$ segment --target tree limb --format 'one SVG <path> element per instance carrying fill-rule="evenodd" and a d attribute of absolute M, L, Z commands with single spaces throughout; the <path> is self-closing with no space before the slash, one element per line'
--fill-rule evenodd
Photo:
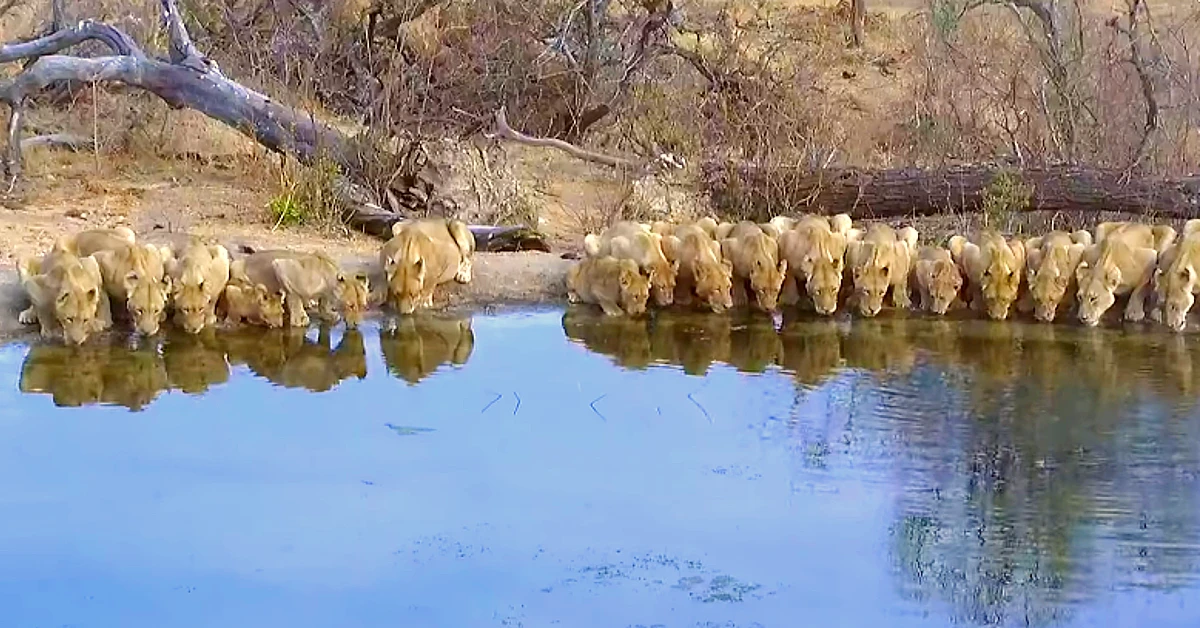
<path fill-rule="evenodd" d="M 502 106 L 495 114 L 495 130 L 484 135 L 490 139 L 498 138 L 529 146 L 555 148 L 581 160 L 627 171 L 639 172 L 646 172 L 650 166 L 645 162 L 632 160 L 621 157 L 607 155 L 587 150 L 565 141 L 553 138 L 532 137 L 512 129 L 506 118 L 506 108 Z"/>
<path fill-rule="evenodd" d="M 1144 126 L 1141 139 L 1127 170 L 1131 172 L 1140 167 L 1149 156 L 1157 133 L 1161 125 L 1160 118 L 1160 109 L 1155 90 L 1153 79 L 1147 66 L 1138 35 L 1139 13 L 1143 9 L 1149 11 L 1143 5 L 1142 0 L 1127 0 L 1127 13 L 1128 25 L 1120 25 L 1115 17 L 1109 25 L 1124 36 L 1128 40 L 1129 60 L 1136 72 L 1146 109 Z"/>

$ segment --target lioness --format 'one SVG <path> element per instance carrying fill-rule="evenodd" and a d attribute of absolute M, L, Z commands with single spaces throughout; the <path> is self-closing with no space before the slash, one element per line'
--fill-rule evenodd
<path fill-rule="evenodd" d="M 272 290 L 261 284 L 253 284 L 231 279 L 224 289 L 221 304 L 226 322 L 237 325 L 247 322 L 272 328 L 284 327 L 285 322 L 285 293 L 281 290 Z M 233 266 L 238 265 L 239 260 L 234 262 Z"/>
<path fill-rule="evenodd" d="M 911 305 L 908 283 L 911 265 L 918 235 L 914 228 L 906 227 L 898 231 L 883 223 L 872 223 L 862 236 L 853 235 L 847 247 L 846 258 L 851 268 L 855 297 L 860 314 L 868 317 L 875 316 L 882 309 L 884 298 L 890 289 L 893 306 L 907 310 Z"/>
<path fill-rule="evenodd" d="M 1200 219 L 1193 219 L 1186 222 L 1183 231 L 1183 238 L 1169 247 L 1159 258 L 1153 282 L 1156 299 L 1153 316 L 1175 331 L 1181 331 L 1186 327 L 1188 314 L 1195 303 L 1195 294 L 1200 291 L 1200 284 L 1197 280 L 1197 273 L 1200 268 Z"/>
<path fill-rule="evenodd" d="M 720 244 L 710 236 L 706 228 L 698 223 L 678 227 L 664 236 L 662 241 L 664 252 L 673 263 L 678 265 L 674 302 L 683 305 L 690 305 L 695 297 L 704 306 L 719 314 L 732 306 L 732 261 L 723 258 Z"/>
<path fill-rule="evenodd" d="M 732 261 L 733 275 L 733 300 L 735 304 L 748 301 L 747 288 L 755 295 L 755 303 L 761 311 L 772 312 L 777 308 L 779 295 L 788 269 L 788 261 L 780 256 L 778 240 L 765 232 L 760 225 L 746 221 L 732 225 L 721 225 L 718 229 L 723 256 Z"/>
<path fill-rule="evenodd" d="M 28 257 L 19 260 L 17 269 L 20 282 L 30 298 L 31 306 L 19 314 L 19 321 L 23 324 L 39 323 L 42 337 L 50 338 L 60 335 L 67 344 L 80 345 L 91 335 L 109 329 L 112 323 L 109 299 L 103 287 L 103 279 L 98 262 L 93 257 L 80 257 L 71 250 L 71 243 L 64 238 L 60 238 L 51 250 L 40 259 Z"/>
<path fill-rule="evenodd" d="M 666 307 L 673 303 L 677 273 L 679 268 L 678 262 L 672 263 L 667 259 L 662 246 L 662 234 L 652 231 L 650 226 L 631 221 L 619 221 L 599 234 L 587 234 L 584 239 L 584 246 L 587 256 L 594 257 L 612 256 L 617 258 L 634 260 L 649 279 L 654 303 L 660 307 Z"/>
<path fill-rule="evenodd" d="M 568 299 L 572 303 L 585 303 L 598 304 L 607 315 L 614 316 L 625 314 L 633 316 L 644 313 L 650 290 L 649 280 L 641 274 L 637 262 L 630 259 L 606 256 L 602 257 L 586 257 L 568 269 L 567 278 Z"/>
<path fill-rule="evenodd" d="M 1167 240 L 1152 233 L 1149 226 L 1136 223 L 1124 223 L 1103 231 L 1098 228 L 1098 242 L 1085 250 L 1076 269 L 1078 319 L 1087 326 L 1096 326 L 1104 313 L 1114 305 L 1118 296 L 1130 295 L 1124 313 L 1124 319 L 1135 322 L 1142 320 L 1145 315 L 1145 302 L 1158 258 L 1158 251 L 1153 247 Z"/>
<path fill-rule="evenodd" d="M 1131 245 L 1144 248 L 1152 248 L 1161 255 L 1176 239 L 1177 234 L 1173 227 L 1166 225 L 1151 225 L 1143 223 L 1128 221 L 1114 221 L 1099 223 L 1095 229 L 1094 244 L 1099 245 L 1112 234 L 1120 233 L 1125 240 Z"/>
<path fill-rule="evenodd" d="M 1031 308 L 1035 319 L 1042 322 L 1053 322 L 1060 309 L 1071 309 L 1075 300 L 1075 271 L 1086 247 L 1092 244 L 1091 233 L 1082 230 L 1074 233 L 1056 231 L 1026 240 L 1026 278 L 1027 288 L 1019 302 L 1019 309 Z"/>
<path fill-rule="evenodd" d="M 393 237 L 380 249 L 380 262 L 385 274 L 388 298 L 399 313 L 410 314 L 420 307 L 432 307 L 435 287 L 453 279 L 459 283 L 470 283 L 472 276 L 472 260 L 475 250 L 475 239 L 464 222 L 455 219 L 437 218 L 425 218 L 398 223 L 392 228 Z"/>
<path fill-rule="evenodd" d="M 284 250 L 266 250 L 253 253 L 237 264 L 238 276 L 244 283 L 259 284 L 284 292 L 291 326 L 304 327 L 309 324 L 308 309 L 315 306 L 321 318 L 332 325 L 341 314 L 348 327 L 356 327 L 368 305 L 369 284 L 365 271 L 352 273 L 344 271 L 336 261 L 322 252 L 309 253 Z"/>
<path fill-rule="evenodd" d="M 171 258 L 166 265 L 166 271 L 173 289 L 173 306 L 175 323 L 189 334 L 197 334 L 206 327 L 211 327 L 217 323 L 216 306 L 229 280 L 231 262 L 228 250 L 222 245 L 208 245 L 197 239 L 192 239 L 184 245 L 182 254 L 177 259 Z"/>
<path fill-rule="evenodd" d="M 1018 239 L 1007 240 L 995 230 L 986 230 L 980 235 L 978 244 L 958 235 L 950 237 L 949 246 L 952 255 L 966 279 L 966 298 L 972 309 L 985 311 L 988 317 L 997 320 L 1007 319 L 1012 304 L 1018 299 L 1025 263 L 1025 244 Z"/>
<path fill-rule="evenodd" d="M 797 296 L 802 285 L 817 312 L 824 315 L 831 315 L 837 310 L 839 294 L 843 281 L 845 251 L 847 247 L 847 235 L 851 227 L 850 217 L 845 214 L 839 214 L 831 218 L 817 215 L 807 215 L 793 222 L 790 230 L 784 231 L 779 241 L 782 258 L 788 261 L 787 293 L 794 291 Z"/>
<path fill-rule="evenodd" d="M 114 312 L 123 312 L 131 316 L 136 330 L 147 335 L 157 334 L 161 324 L 165 319 L 168 297 L 171 292 L 170 280 L 165 271 L 166 262 L 174 257 L 170 248 L 138 243 L 131 241 L 132 232 L 124 227 L 110 230 L 87 230 L 70 237 L 74 252 L 80 256 L 93 256 L 99 264 L 104 282 L 104 287 L 110 298 L 123 306 Z"/>
<path fill-rule="evenodd" d="M 949 250 L 939 247 L 923 246 L 918 249 L 916 259 L 913 265 L 912 278 L 916 286 L 920 301 L 919 305 L 921 309 L 939 316 L 944 315 L 958 298 L 963 284 L 963 277 Z"/>

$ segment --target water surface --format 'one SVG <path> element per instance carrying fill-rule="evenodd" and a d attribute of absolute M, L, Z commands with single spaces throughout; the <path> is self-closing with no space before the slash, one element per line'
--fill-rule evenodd
<path fill-rule="evenodd" d="M 827 626 L 1200 626 L 1200 339 L 1148 329 L 1084 330 L 1071 326 L 891 318 L 846 322 L 785 319 L 780 330 L 768 317 L 660 314 L 652 320 L 610 319 L 584 307 L 455 318 L 421 315 L 385 331 L 373 323 L 356 332 L 251 331 L 65 347 L 8 345 L 0 356 L 0 602 L 7 626 Z"/>

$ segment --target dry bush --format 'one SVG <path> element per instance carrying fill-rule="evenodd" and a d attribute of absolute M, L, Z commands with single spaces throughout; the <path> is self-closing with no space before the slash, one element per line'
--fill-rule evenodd
<path fill-rule="evenodd" d="M 1181 174 L 1198 160 L 1196 130 L 1200 117 L 1200 71 L 1192 48 L 1200 41 L 1197 11 L 1158 16 L 1141 5 L 1132 32 L 1128 15 L 1065 2 L 1041 2 L 1057 11 L 1058 37 L 1051 37 L 1033 11 L 990 3 L 961 15 L 962 0 L 933 0 L 924 37 L 916 43 L 923 67 L 923 80 L 915 84 L 911 98 L 916 112 L 907 124 L 907 156 L 912 161 L 932 165 L 952 160 L 989 160 L 1000 157 L 1020 166 L 1068 162 L 1108 168 L 1125 168 L 1136 165 L 1153 174 Z M 1156 127 L 1144 149 L 1148 101 L 1130 50 L 1130 32 L 1140 53 L 1158 114 Z"/>

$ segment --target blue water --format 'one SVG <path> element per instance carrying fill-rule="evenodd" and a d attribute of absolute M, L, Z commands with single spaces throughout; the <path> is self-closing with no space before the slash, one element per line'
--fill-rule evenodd
<path fill-rule="evenodd" d="M 663 316 L 652 322 L 611 322 L 583 310 L 541 310 L 412 323 L 384 341 L 375 322 L 348 339 L 336 329 L 322 347 L 314 329 L 307 338 L 190 342 L 171 335 L 161 346 L 103 346 L 70 355 L 13 343 L 0 349 L 0 604 L 4 627 L 259 626 L 600 626 L 946 626 L 951 625 L 1200 626 L 1200 361 L 1198 341 L 1133 331 L 1088 332 L 1032 326 L 890 320 L 830 323 L 741 319 Z"/>

